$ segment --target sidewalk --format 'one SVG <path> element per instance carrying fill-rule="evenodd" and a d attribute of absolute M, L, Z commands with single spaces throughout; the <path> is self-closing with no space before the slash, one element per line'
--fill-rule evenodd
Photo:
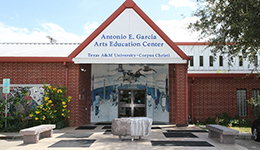
<path fill-rule="evenodd" d="M 207 149 L 212 150 L 244 150 L 248 149 L 238 144 L 221 144 L 218 139 L 208 138 L 208 132 L 200 132 L 201 129 L 195 126 L 183 127 L 177 127 L 174 125 L 154 125 L 149 136 L 147 137 L 143 137 L 139 140 L 136 138 L 134 142 L 131 141 L 131 137 L 123 137 L 122 141 L 116 136 L 112 135 L 108 125 L 99 125 L 89 124 L 85 126 L 96 126 L 96 129 L 75 130 L 75 127 L 69 127 L 59 130 L 55 130 L 52 138 L 46 138 L 42 139 L 36 144 L 29 144 L 27 145 L 23 144 L 22 137 L 19 133 L 0 133 L 0 150 L 26 150 L 30 149 L 33 150 L 60 149 L 64 150 L 69 149 L 83 149 L 106 150 L 131 150 L 129 149 L 146 150 L 168 149 L 171 150 L 203 150 Z M 167 130 L 187 130 L 193 131 L 184 137 L 166 137 Z M 241 133 L 236 139 L 251 139 L 251 133 Z M 188 146 L 193 143 L 201 143 L 207 145 L 193 146 Z M 172 145 L 173 142 L 176 145 Z M 181 133 L 181 135 L 185 133 Z"/>

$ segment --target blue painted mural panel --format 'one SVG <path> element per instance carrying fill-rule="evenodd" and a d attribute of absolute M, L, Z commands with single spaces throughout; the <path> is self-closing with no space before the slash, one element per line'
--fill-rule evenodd
<path fill-rule="evenodd" d="M 115 118 L 118 118 L 118 111 L 120 106 L 118 106 L 120 94 L 119 90 L 123 89 L 136 90 L 146 90 L 146 104 L 145 108 L 146 116 L 151 118 L 155 121 L 169 122 L 169 107 L 168 84 L 168 65 L 124 65 L 120 64 L 118 65 L 92 65 L 92 81 L 91 104 L 91 122 L 110 121 Z"/>

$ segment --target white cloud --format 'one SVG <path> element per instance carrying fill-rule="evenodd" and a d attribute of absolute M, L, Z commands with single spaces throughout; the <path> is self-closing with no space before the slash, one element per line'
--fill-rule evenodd
<path fill-rule="evenodd" d="M 45 36 L 50 36 L 57 40 L 58 43 L 69 42 L 81 43 L 82 42 L 86 39 L 88 35 L 94 31 L 98 26 L 98 23 L 94 22 L 90 23 L 86 23 L 84 27 L 86 35 L 84 35 L 80 36 L 72 33 L 67 32 L 60 26 L 56 24 L 52 23 L 42 23 L 40 28 L 35 28 L 32 30 L 26 29 L 28 28 L 15 27 L 6 25 L 0 22 L 0 42 L 23 42 L 34 43 L 32 42 L 39 43 L 49 43 L 49 39 Z M 186 18 L 180 21 L 176 20 L 162 20 L 156 21 L 156 24 L 175 42 L 193 42 L 197 41 L 197 40 L 199 33 L 191 33 L 191 31 L 187 29 L 189 23 L 191 22 L 195 22 L 197 18 L 193 17 L 189 17 L 191 18 Z"/>
<path fill-rule="evenodd" d="M 93 22 L 91 23 L 87 23 L 84 25 L 84 29 L 86 34 L 91 34 L 94 30 L 95 32 L 95 28 L 96 30 L 98 26 L 99 26 L 97 22 Z"/>
<path fill-rule="evenodd" d="M 88 36 L 79 36 L 75 34 L 67 32 L 61 27 L 59 25 L 52 23 L 43 23 L 41 24 L 41 28 L 36 28 L 31 31 L 30 31 L 26 28 L 16 27 L 5 25 L 4 24 L 0 22 L 0 42 L 34 42 L 38 43 L 45 42 L 49 42 L 49 39 L 45 36 L 50 36 L 57 40 L 58 43 L 67 42 L 74 42 L 79 43 L 83 41 Z"/>
<path fill-rule="evenodd" d="M 197 32 L 191 32 L 191 30 L 187 29 L 189 23 L 194 22 L 198 19 L 195 17 L 188 17 L 180 21 L 178 20 L 160 20 L 155 22 L 172 40 L 174 42 L 196 42 L 198 41 L 199 33 Z"/>
<path fill-rule="evenodd" d="M 170 0 L 168 4 L 177 7 L 175 8 L 180 7 L 189 7 L 195 10 L 197 8 L 197 4 L 196 3 L 189 0 Z"/>
<path fill-rule="evenodd" d="M 161 8 L 162 10 L 166 10 L 170 9 L 170 6 L 168 5 L 161 4 Z"/>
<path fill-rule="evenodd" d="M 45 31 L 47 31 L 51 33 L 64 33 L 65 31 L 63 28 L 56 24 L 52 23 L 43 23 L 42 26 L 43 27 Z"/>

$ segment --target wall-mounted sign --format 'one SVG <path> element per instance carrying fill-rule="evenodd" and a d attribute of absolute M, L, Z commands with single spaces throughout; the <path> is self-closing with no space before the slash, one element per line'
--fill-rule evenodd
<path fill-rule="evenodd" d="M 107 40 L 104 42 L 94 42 L 94 47 L 162 47 L 164 46 L 164 42 L 155 42 L 153 41 L 157 39 L 157 36 L 152 34 L 148 35 L 136 34 L 137 35 L 129 34 L 111 35 L 107 35 L 103 34 L 100 39 L 103 40 Z M 134 41 L 135 39 L 140 40 L 138 41 Z M 124 41 L 124 40 L 128 40 L 129 41 Z"/>
<path fill-rule="evenodd" d="M 10 79 L 3 79 L 3 91 L 2 92 L 6 94 L 10 93 Z"/>
<path fill-rule="evenodd" d="M 90 43 L 72 60 L 76 63 L 92 63 L 90 64 L 99 63 L 116 63 L 120 64 L 125 63 L 151 63 L 155 64 L 158 63 L 162 64 L 169 63 L 186 63 L 187 61 L 182 59 L 148 24 L 132 9 L 126 9 L 110 24 Z"/>

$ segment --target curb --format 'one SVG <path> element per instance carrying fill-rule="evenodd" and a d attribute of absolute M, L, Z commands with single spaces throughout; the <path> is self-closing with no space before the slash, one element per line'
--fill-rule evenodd
<path fill-rule="evenodd" d="M 23 136 L 19 134 L 11 134 L 5 133 L 7 134 L 0 134 L 0 140 L 1 140 L 14 139 L 12 140 L 17 139 L 23 139 Z"/>
<path fill-rule="evenodd" d="M 13 139 L 23 139 L 23 135 L 17 134 L 11 134 L 7 133 L 3 134 L 0 133 L 0 140 Z M 236 136 L 235 139 L 240 140 L 244 140 L 242 139 L 248 140 L 252 139 L 252 134 L 250 133 L 238 133 L 240 134 Z"/>
<path fill-rule="evenodd" d="M 245 139 L 248 140 L 252 139 L 252 134 L 250 133 L 239 133 L 239 135 L 234 138 L 241 140 Z"/>

